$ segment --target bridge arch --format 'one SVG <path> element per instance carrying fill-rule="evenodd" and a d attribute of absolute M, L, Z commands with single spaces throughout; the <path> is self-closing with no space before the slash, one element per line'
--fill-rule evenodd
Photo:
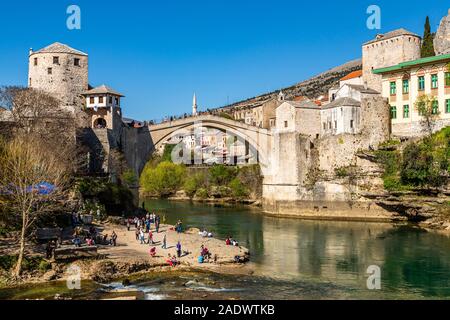
<path fill-rule="evenodd" d="M 209 128 L 216 129 L 237 137 L 243 141 L 248 142 L 250 148 L 256 151 L 258 161 L 264 174 L 265 168 L 268 164 L 270 151 L 272 144 L 272 135 L 269 130 L 249 125 L 236 121 L 220 117 L 208 115 L 177 120 L 156 125 L 149 126 L 150 132 L 154 146 L 154 150 L 158 150 L 162 145 L 177 134 L 186 131 L 190 131 L 197 128 Z"/>

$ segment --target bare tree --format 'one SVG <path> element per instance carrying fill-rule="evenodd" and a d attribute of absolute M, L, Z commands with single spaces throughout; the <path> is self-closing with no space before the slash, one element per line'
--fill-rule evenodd
<path fill-rule="evenodd" d="M 14 87 L 2 87 L 0 91 L 0 105 L 6 108 L 10 113 L 11 133 L 0 142 L 0 195 L 7 201 L 2 202 L 21 222 L 20 246 L 17 264 L 14 270 L 14 276 L 19 277 L 25 252 L 25 245 L 32 227 L 38 218 L 44 214 L 54 212 L 67 197 L 67 189 L 71 176 L 82 164 L 82 157 L 76 143 L 76 117 L 73 111 L 60 107 L 60 102 L 52 96 L 42 91 L 28 88 Z M 52 185 L 52 192 L 42 192 L 39 186 Z"/>
<path fill-rule="evenodd" d="M 436 98 L 428 95 L 422 95 L 417 98 L 415 103 L 415 107 L 421 117 L 421 124 L 425 132 L 429 137 L 433 134 L 439 114 L 439 110 L 436 106 L 436 102 L 437 102 Z"/>
<path fill-rule="evenodd" d="M 70 168 L 66 163 L 60 162 L 58 157 L 40 140 L 33 136 L 19 135 L 8 141 L 3 138 L 0 142 L 0 193 L 6 201 L 1 203 L 8 206 L 10 211 L 20 215 L 21 221 L 21 231 L 19 241 L 19 250 L 17 263 L 13 271 L 13 276 L 19 277 L 25 252 L 25 247 L 29 234 L 30 229 L 39 217 L 60 207 L 68 189 L 70 178 Z"/>
<path fill-rule="evenodd" d="M 43 91 L 30 88 L 14 87 L 4 87 L 0 89 L 0 104 L 11 112 L 11 121 L 14 123 L 12 135 L 15 136 L 25 134 L 31 136 L 40 141 L 40 144 L 45 146 L 57 156 L 61 162 L 71 163 L 75 172 L 82 164 L 83 159 L 80 154 L 80 149 L 76 144 L 77 120 L 74 111 L 66 108 L 62 108 L 59 101 L 51 95 Z"/>

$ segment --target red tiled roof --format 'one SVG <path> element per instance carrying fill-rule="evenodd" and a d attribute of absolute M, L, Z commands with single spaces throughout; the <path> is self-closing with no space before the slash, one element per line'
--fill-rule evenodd
<path fill-rule="evenodd" d="M 358 71 L 354 71 L 350 73 L 344 77 L 339 80 L 341 81 L 347 80 L 355 78 L 362 76 L 362 70 L 356 70 Z"/>

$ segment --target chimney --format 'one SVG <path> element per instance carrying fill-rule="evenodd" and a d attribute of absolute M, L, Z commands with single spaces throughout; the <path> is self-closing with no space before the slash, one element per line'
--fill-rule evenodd
<path fill-rule="evenodd" d="M 33 48 L 30 48 L 29 51 L 29 55 L 33 54 Z"/>

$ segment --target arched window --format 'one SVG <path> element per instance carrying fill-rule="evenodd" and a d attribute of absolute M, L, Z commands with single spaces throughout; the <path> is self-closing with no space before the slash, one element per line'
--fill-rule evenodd
<path fill-rule="evenodd" d="M 94 121 L 94 128 L 97 129 L 103 129 L 107 127 L 107 123 L 105 119 L 101 118 L 99 118 Z"/>

